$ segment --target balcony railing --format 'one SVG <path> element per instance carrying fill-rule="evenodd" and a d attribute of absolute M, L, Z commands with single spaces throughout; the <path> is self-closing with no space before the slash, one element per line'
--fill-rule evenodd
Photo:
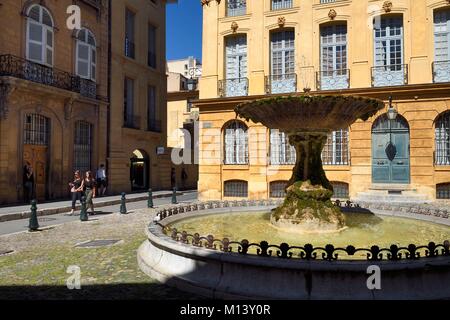
<path fill-rule="evenodd" d="M 37 83 L 54 87 L 78 93 L 86 97 L 94 99 L 101 99 L 97 95 L 97 90 L 96 83 L 90 80 L 83 79 L 78 76 L 65 71 L 43 65 L 12 55 L 0 55 L 0 76 L 9 76 L 30 81 Z"/>
<path fill-rule="evenodd" d="M 152 119 L 148 119 L 147 131 L 156 132 L 162 132 L 162 123 L 160 120 Z"/>
<path fill-rule="evenodd" d="M 266 93 L 269 94 L 291 93 L 297 91 L 297 75 L 292 73 L 293 74 L 274 75 L 270 75 L 265 77 Z"/>
<path fill-rule="evenodd" d="M 372 86 L 376 87 L 391 86 L 396 86 L 408 84 L 408 64 L 398 64 L 396 65 L 392 65 L 372 67 Z"/>
<path fill-rule="evenodd" d="M 227 16 L 236 16 L 245 15 L 246 13 L 246 0 L 227 0 Z"/>
<path fill-rule="evenodd" d="M 136 129 L 140 129 L 140 124 L 141 120 L 140 116 L 134 115 L 129 115 L 125 117 L 124 122 L 124 126 L 125 128 Z"/>
<path fill-rule="evenodd" d="M 342 69 L 340 70 L 321 71 L 317 72 L 317 86 L 318 90 L 335 90 L 348 89 L 350 86 L 350 69 Z"/>
<path fill-rule="evenodd" d="M 219 83 L 219 89 L 218 89 L 220 98 L 221 97 L 228 97 L 247 96 L 248 94 L 248 78 L 238 78 L 234 79 L 230 79 L 220 80 Z"/>
<path fill-rule="evenodd" d="M 450 60 L 446 60 L 448 61 L 437 61 L 433 62 L 432 66 L 433 74 L 433 81 L 436 83 L 446 82 L 450 82 Z"/>

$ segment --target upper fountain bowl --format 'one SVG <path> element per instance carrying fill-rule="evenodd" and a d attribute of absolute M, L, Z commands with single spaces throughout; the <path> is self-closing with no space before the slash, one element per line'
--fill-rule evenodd
<path fill-rule="evenodd" d="M 304 95 L 300 96 L 275 97 L 257 100 L 240 104 L 235 109 L 236 114 L 248 121 L 251 120 L 256 123 L 261 123 L 268 128 L 273 129 L 278 129 L 285 132 L 306 131 L 331 131 L 348 128 L 352 124 L 359 119 L 365 121 L 369 118 L 374 115 L 385 106 L 383 101 L 366 97 L 334 95 Z"/>

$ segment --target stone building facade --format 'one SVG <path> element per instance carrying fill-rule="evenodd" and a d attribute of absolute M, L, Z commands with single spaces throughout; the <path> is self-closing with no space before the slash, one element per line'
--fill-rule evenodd
<path fill-rule="evenodd" d="M 109 143 L 110 147 L 108 159 L 109 182 L 112 192 L 128 192 L 138 190 L 145 190 L 151 187 L 155 189 L 167 189 L 171 187 L 171 169 L 170 152 L 166 147 L 166 112 L 167 108 L 166 97 L 167 91 L 165 49 L 166 45 L 165 34 L 166 0 L 112 0 L 111 5 L 111 92 Z"/>
<path fill-rule="evenodd" d="M 81 10 L 82 30 L 71 30 L 66 27 L 66 21 L 69 16 L 66 12 L 68 6 L 73 5 L 73 0 L 5 0 L 0 2 L 0 23 L 2 32 L 0 34 L 0 204 L 22 201 L 24 190 L 23 185 L 24 165 L 29 164 L 34 168 L 36 197 L 39 201 L 67 197 L 69 193 L 68 182 L 72 180 L 74 170 L 96 170 L 99 164 L 106 162 L 107 140 L 108 28 L 108 0 L 94 0 L 76 1 Z"/>
<path fill-rule="evenodd" d="M 200 83 L 200 99 L 194 102 L 200 113 L 200 147 L 199 196 L 202 200 L 243 198 L 260 199 L 283 196 L 286 183 L 290 178 L 294 155 L 283 133 L 271 132 L 261 125 L 237 119 L 233 110 L 235 106 L 245 101 L 280 95 L 321 94 L 347 94 L 375 97 L 386 101 L 386 109 L 366 122 L 358 121 L 348 129 L 330 134 L 323 156 L 327 177 L 334 183 L 336 196 L 343 198 L 360 198 L 371 192 L 380 196 L 404 195 L 419 201 L 450 197 L 450 3 L 446 0 L 398 0 L 394 1 L 328 0 L 272 0 L 252 1 L 232 0 L 218 1 L 203 1 L 203 73 Z M 394 120 L 389 120 L 386 114 L 389 104 L 389 96 L 398 115 Z M 387 152 L 390 141 L 395 147 L 395 152 Z"/>

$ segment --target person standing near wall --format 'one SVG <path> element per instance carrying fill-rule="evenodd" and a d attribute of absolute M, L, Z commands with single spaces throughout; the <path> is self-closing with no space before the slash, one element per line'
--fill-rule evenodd
<path fill-rule="evenodd" d="M 68 214 L 69 216 L 73 215 L 76 207 L 76 201 L 79 201 L 81 204 L 81 199 L 83 195 L 83 182 L 80 171 L 78 169 L 74 174 L 74 180 L 68 184 L 71 188 L 70 192 L 71 190 L 72 209 L 70 213 Z"/>
<path fill-rule="evenodd" d="M 24 167 L 23 177 L 24 197 L 24 201 L 27 205 L 28 204 L 32 201 L 35 196 L 35 185 L 34 174 L 33 169 L 30 163 L 27 162 L 25 166 Z"/>
<path fill-rule="evenodd" d="M 107 179 L 105 165 L 103 164 L 101 164 L 99 169 L 97 170 L 96 175 L 97 185 L 98 191 L 98 195 L 100 196 L 104 196 L 106 192 L 107 186 Z"/>
<path fill-rule="evenodd" d="M 87 208 L 91 208 L 91 215 L 95 215 L 93 199 L 94 198 L 96 197 L 96 182 L 91 171 L 87 171 L 86 174 L 83 184 L 84 185 L 86 201 Z"/>

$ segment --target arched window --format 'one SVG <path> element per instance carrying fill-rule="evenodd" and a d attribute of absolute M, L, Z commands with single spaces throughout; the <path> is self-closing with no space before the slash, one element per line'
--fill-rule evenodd
<path fill-rule="evenodd" d="M 348 133 L 348 129 L 335 131 L 329 134 L 325 145 L 322 154 L 322 158 L 323 164 L 328 165 L 348 165 L 349 163 Z"/>
<path fill-rule="evenodd" d="M 82 78 L 87 79 L 94 81 L 96 80 L 96 43 L 95 38 L 93 34 L 90 30 L 82 29 L 78 31 L 76 39 L 76 74 Z"/>
<path fill-rule="evenodd" d="M 244 198 L 248 197 L 248 183 L 247 181 L 237 180 L 232 180 L 228 181 L 224 181 L 224 197 L 235 197 Z"/>
<path fill-rule="evenodd" d="M 86 172 L 91 170 L 92 158 L 92 139 L 93 141 L 92 132 L 92 125 L 85 121 L 78 121 L 75 123 L 74 140 L 74 149 L 73 162 L 74 170 L 79 170 L 82 172 Z"/>
<path fill-rule="evenodd" d="M 26 47 L 27 59 L 39 63 L 49 66 L 53 66 L 54 38 L 54 25 L 53 20 L 48 10 L 40 5 L 33 5 L 28 9 L 27 16 L 27 40 Z"/>
<path fill-rule="evenodd" d="M 436 144 L 435 149 L 435 161 L 436 165 L 450 165 L 450 111 L 447 111 L 439 116 L 436 121 L 435 128 L 435 138 Z"/>
<path fill-rule="evenodd" d="M 286 189 L 288 182 L 289 181 L 275 181 L 271 182 L 269 187 L 270 197 L 273 198 L 284 198 L 286 195 Z"/>
<path fill-rule="evenodd" d="M 248 164 L 248 129 L 246 125 L 240 121 L 232 121 L 225 127 L 224 132 L 225 153 L 224 164 Z"/>
<path fill-rule="evenodd" d="M 288 138 L 285 133 L 280 131 L 276 129 L 270 129 L 270 163 L 273 165 L 284 165 L 295 164 L 296 158 L 296 153 L 295 149 L 289 142 Z"/>

